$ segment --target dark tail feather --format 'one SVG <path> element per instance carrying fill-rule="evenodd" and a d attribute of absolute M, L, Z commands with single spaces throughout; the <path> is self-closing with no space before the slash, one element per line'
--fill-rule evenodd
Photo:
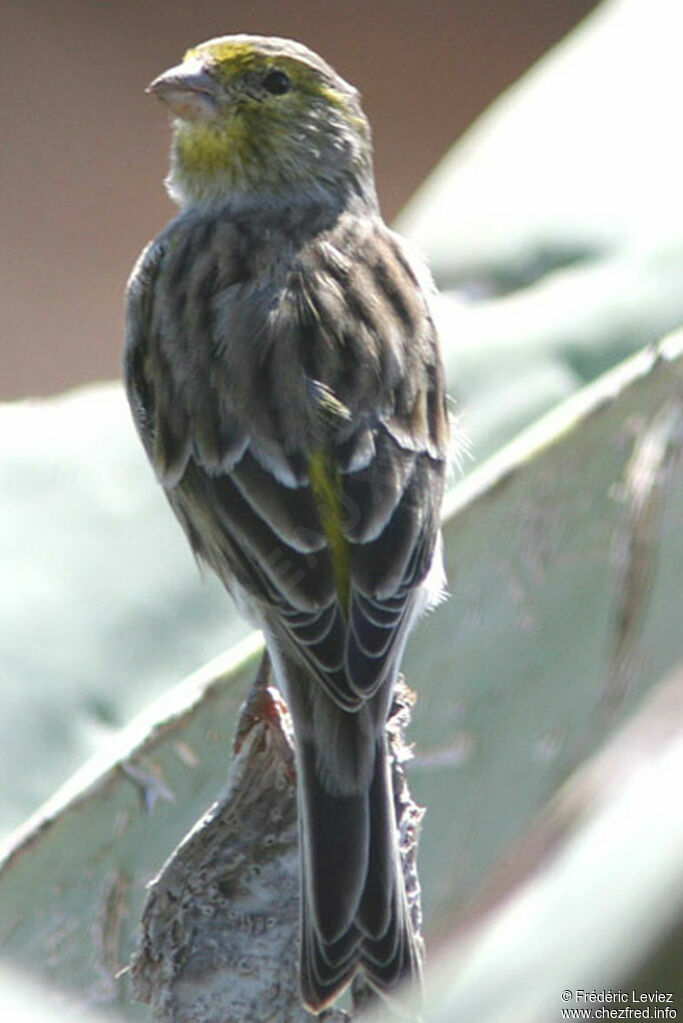
<path fill-rule="evenodd" d="M 378 742 L 372 781 L 366 790 L 353 795 L 334 795 L 325 790 L 316 767 L 315 750 L 310 746 L 303 750 L 300 763 L 302 880 L 302 908 L 301 985 L 304 1004 L 315 1013 L 329 1005 L 359 969 L 374 988 L 386 993 L 402 980 L 420 981 L 421 961 L 408 912 L 398 854 L 391 782 L 384 742 Z"/>

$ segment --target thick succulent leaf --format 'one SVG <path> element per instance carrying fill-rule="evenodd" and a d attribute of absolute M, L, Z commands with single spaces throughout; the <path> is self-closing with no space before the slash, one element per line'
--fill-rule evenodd
<path fill-rule="evenodd" d="M 609 734 L 616 721 L 634 708 L 645 690 L 683 658 L 680 587 L 683 576 L 683 477 L 682 466 L 683 333 L 666 341 L 661 362 L 649 349 L 607 374 L 538 422 L 451 492 L 447 499 L 446 554 L 451 598 L 423 623 L 408 651 L 405 673 L 420 694 L 413 727 L 418 751 L 411 778 L 415 797 L 429 805 L 420 862 L 423 876 L 442 879 L 436 889 L 424 886 L 425 911 L 434 934 L 466 903 L 482 875 L 569 772 Z"/>
<path fill-rule="evenodd" d="M 679 119 L 678 57 L 683 14 L 675 0 L 611 0 L 598 8 L 497 100 L 454 145 L 404 209 L 396 225 L 423 250 L 442 288 L 454 287 L 474 297 L 524 288 L 555 269 L 602 260 L 621 252 L 682 239 L 683 209 L 679 200 L 683 153 L 675 127 Z"/>
<path fill-rule="evenodd" d="M 679 794 L 683 777 L 683 663 L 676 673 L 659 684 L 630 721 L 607 746 L 572 775 L 523 840 L 508 851 L 470 913 L 461 918 L 433 959 L 424 1023 L 556 1023 L 571 1018 L 677 1018 L 683 995 L 683 813 Z M 604 1008 L 614 1016 L 597 1016 Z"/>
<path fill-rule="evenodd" d="M 155 481 L 134 430 L 122 390 L 118 383 L 90 387 L 46 401 L 0 404 L 0 676 L 0 776 L 13 780 L 0 788 L 0 835 L 19 823 L 79 767 L 112 734 L 139 712 L 157 693 L 247 634 L 248 627 L 212 576 L 201 578 L 191 552 Z"/>
<path fill-rule="evenodd" d="M 119 970 L 127 964 L 138 927 L 146 885 L 175 846 L 214 799 L 225 780 L 239 706 L 259 663 L 261 640 L 255 635 L 169 692 L 135 720 L 78 773 L 9 840 L 2 853 L 0 909 L 1 954 L 35 971 L 45 980 L 76 993 L 79 1003 L 125 1005 L 124 1018 L 148 1018 L 148 1013 L 130 1004 L 128 978 L 115 979 Z"/>
<path fill-rule="evenodd" d="M 405 208 L 396 225 L 425 255 L 444 297 L 439 306 L 450 389 L 469 431 L 473 455 L 479 461 L 498 449 L 512 435 L 603 371 L 683 323 L 683 206 L 680 201 L 683 153 L 675 127 L 679 120 L 678 53 L 683 10 L 675 0 L 612 0 L 604 3 L 497 100 L 455 144 Z"/>
<path fill-rule="evenodd" d="M 679 595 L 683 566 L 683 475 L 680 471 L 683 335 L 674 336 L 662 346 L 660 359 L 648 350 L 608 374 L 533 427 L 454 490 L 446 501 L 445 540 L 452 597 L 418 628 L 405 662 L 406 675 L 420 694 L 413 733 L 418 752 L 411 768 L 412 790 L 428 807 L 420 858 L 427 932 L 434 942 L 452 926 L 490 870 L 578 763 L 598 748 L 647 691 L 683 654 Z M 127 730 L 9 842 L 0 874 L 0 916 L 3 953 L 88 1002 L 107 1000 L 127 1019 L 145 1018 L 129 1000 L 126 977 L 114 978 L 133 948 L 145 883 L 215 795 L 225 772 L 237 707 L 256 664 L 259 642 L 250 639 L 225 659 L 170 693 Z"/>

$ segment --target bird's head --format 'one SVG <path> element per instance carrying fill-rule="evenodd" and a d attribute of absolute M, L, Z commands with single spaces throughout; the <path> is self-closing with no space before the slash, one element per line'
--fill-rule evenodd
<path fill-rule="evenodd" d="M 215 38 L 187 51 L 182 63 L 158 76 L 147 89 L 167 104 L 175 119 L 170 173 L 166 183 L 170 193 L 181 206 L 233 202 L 244 205 L 335 201 L 343 204 L 355 196 L 375 205 L 370 128 L 360 105 L 358 93 L 317 55 L 299 43 L 283 39 L 244 35 Z"/>

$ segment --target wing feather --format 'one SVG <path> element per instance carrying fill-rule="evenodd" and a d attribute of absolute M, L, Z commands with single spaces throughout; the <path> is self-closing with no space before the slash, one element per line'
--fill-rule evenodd
<path fill-rule="evenodd" d="M 190 240 L 174 245 L 173 227 L 142 255 L 129 286 L 125 377 L 134 417 L 148 454 L 198 557 L 207 562 L 230 588 L 234 578 L 294 652 L 310 666 L 325 691 L 343 708 L 356 711 L 395 672 L 434 552 L 445 465 L 446 415 L 436 338 L 426 304 L 409 280 L 410 303 L 401 301 L 402 256 L 373 262 L 374 228 L 358 220 L 338 233 L 358 259 L 335 258 L 334 233 L 301 251 L 298 271 L 283 281 L 256 280 L 244 253 L 249 248 L 248 225 L 198 226 L 194 246 L 203 252 L 190 293 L 181 295 L 178 282 L 186 278 Z M 313 494 L 308 469 L 314 449 L 323 450 L 339 481 L 341 508 L 331 553 L 329 524 L 321 521 L 320 494 Z M 338 594 L 340 557 L 348 568 L 348 593 Z M 247 346 L 258 346 L 258 356 L 245 358 Z M 387 253 L 396 244 L 386 232 Z"/>

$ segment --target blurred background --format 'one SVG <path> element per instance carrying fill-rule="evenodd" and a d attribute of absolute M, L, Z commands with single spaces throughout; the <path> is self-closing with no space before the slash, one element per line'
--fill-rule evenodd
<path fill-rule="evenodd" d="M 177 60 L 188 46 L 211 36 L 239 31 L 292 36 L 316 49 L 361 90 L 374 128 L 378 184 L 385 216 L 391 220 L 449 146 L 479 113 L 595 5 L 594 0 L 488 0 L 484 4 L 463 0 L 380 0 L 319 3 L 315 0 L 214 0 L 110 3 L 87 0 L 1 0 L 0 5 L 0 79 L 5 100 L 0 109 L 0 230 L 2 234 L 0 285 L 0 400 L 50 394 L 84 382 L 118 376 L 122 334 L 122 296 L 127 276 L 141 247 L 174 213 L 161 184 L 166 170 L 169 130 L 165 111 L 142 91 L 149 80 Z"/>

